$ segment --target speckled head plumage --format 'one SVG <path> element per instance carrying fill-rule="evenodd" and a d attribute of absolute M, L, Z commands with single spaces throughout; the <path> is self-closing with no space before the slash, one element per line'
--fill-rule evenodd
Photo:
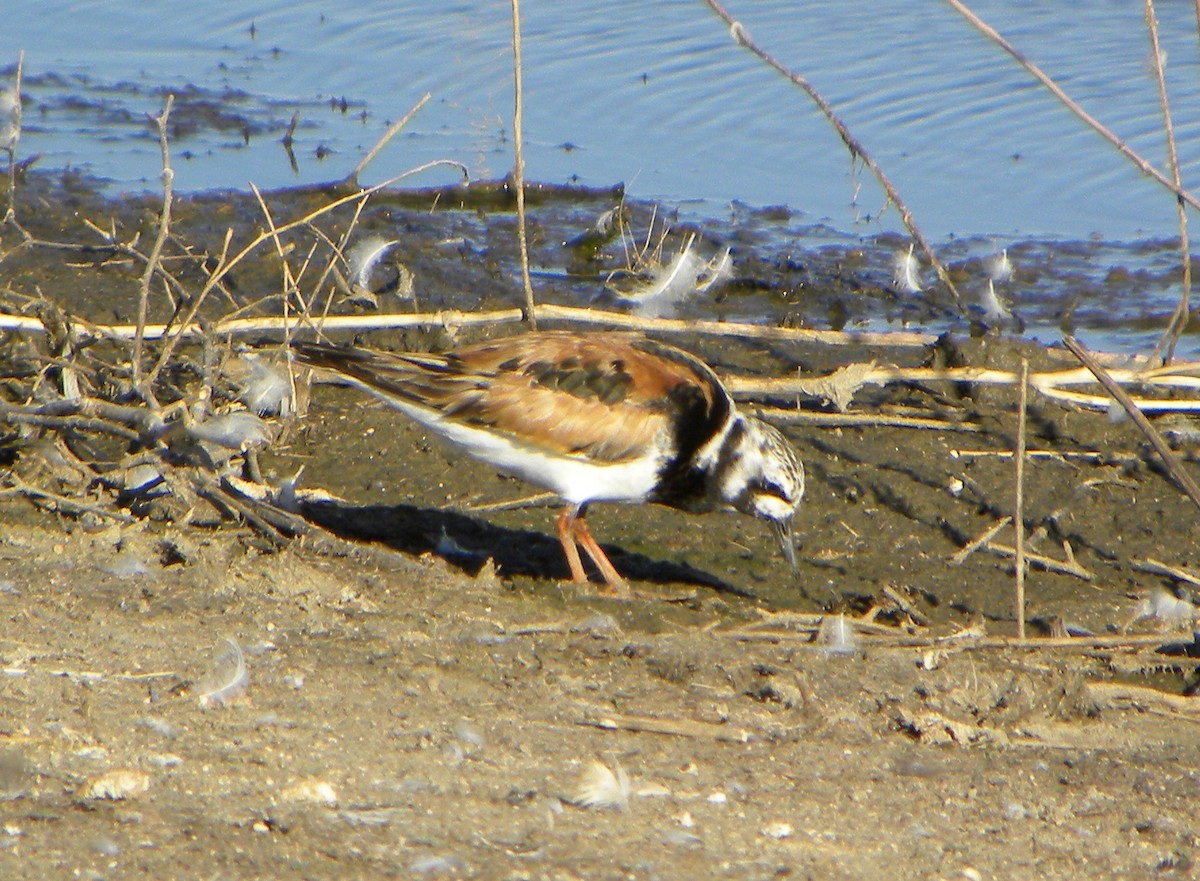
<path fill-rule="evenodd" d="M 740 412 L 710 367 L 685 351 L 633 334 L 544 332 L 473 344 L 440 355 L 394 354 L 309 343 L 292 344 L 301 362 L 336 372 L 351 383 L 376 396 L 484 462 L 558 494 L 568 505 L 558 520 L 558 533 L 574 579 L 586 579 L 577 548 L 583 547 L 609 585 L 618 586 L 622 579 L 586 527 L 586 507 L 593 502 L 655 502 L 690 511 L 730 508 L 769 521 L 789 561 L 794 565 L 790 523 L 803 491 L 803 468 L 781 432 Z"/>

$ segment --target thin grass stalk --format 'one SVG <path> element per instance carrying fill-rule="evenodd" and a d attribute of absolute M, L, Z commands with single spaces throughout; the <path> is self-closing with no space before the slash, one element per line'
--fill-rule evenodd
<path fill-rule="evenodd" d="M 1190 248 L 1186 207 L 1177 197 L 1176 206 L 1179 227 L 1182 274 L 1180 299 L 1163 336 L 1157 344 L 1151 357 L 1152 363 L 1163 351 L 1165 363 L 1171 363 L 1179 339 L 1188 322 L 1190 310 L 1191 270 Z M 1171 112 L 1167 92 L 1158 32 L 1158 22 L 1153 0 L 1145 0 L 1145 15 L 1150 38 L 1168 151 L 1169 166 L 1176 190 L 1182 189 L 1181 173 Z"/>
<path fill-rule="evenodd" d="M 734 40 L 804 91 L 833 126 L 851 154 L 852 160 L 860 161 L 870 170 L 884 190 L 889 201 L 895 205 L 906 228 L 929 261 L 940 279 L 950 293 L 961 314 L 967 315 L 966 306 L 946 269 L 917 225 L 911 211 L 889 178 L 835 112 L 832 106 L 804 77 L 790 69 L 755 43 L 741 24 L 716 0 L 706 0 L 709 6 L 729 27 Z"/>
<path fill-rule="evenodd" d="M 1108 141 L 1144 174 L 1171 190 L 1179 198 L 1196 208 L 1200 209 L 1200 198 L 1176 185 L 1159 170 L 1133 150 L 1126 143 L 1073 100 L 1053 79 L 1027 58 L 994 29 L 980 18 L 959 0 L 945 0 L 955 9 L 974 27 L 1008 53 L 1055 96 L 1065 106 L 1082 121 Z"/>
<path fill-rule="evenodd" d="M 391 125 L 385 133 L 359 162 L 348 176 L 345 182 L 355 186 L 359 186 L 359 176 L 374 159 L 383 148 L 413 117 L 431 98 L 431 93 L 426 92 L 410 110 L 400 119 Z"/>
<path fill-rule="evenodd" d="M 170 230 L 174 173 L 171 165 L 167 128 L 167 124 L 174 100 L 174 94 L 168 94 L 161 115 L 155 119 L 158 132 L 162 163 L 163 203 L 156 237 L 146 262 L 146 266 L 140 281 L 137 311 L 137 329 L 133 340 L 132 355 L 132 377 L 134 388 L 141 394 L 148 393 L 149 388 L 142 389 L 142 361 L 150 288 L 159 265 L 164 245 Z"/>
<path fill-rule="evenodd" d="M 1028 374 L 1028 358 L 1021 358 L 1021 364 L 1018 403 L 1017 443 L 1014 453 L 1015 471 L 1015 509 L 1013 521 L 1015 533 L 1015 614 L 1018 639 L 1025 639 L 1025 569 L 1024 485 L 1026 450 Z"/>
<path fill-rule="evenodd" d="M 523 133 L 523 89 L 520 18 L 520 0 L 512 0 L 514 72 L 514 114 L 513 127 L 515 160 L 513 178 L 516 196 L 518 240 L 522 272 L 525 319 L 533 330 L 537 329 L 534 298 L 529 263 L 524 180 Z"/>
<path fill-rule="evenodd" d="M 316 218 L 332 211 L 348 203 L 362 198 L 387 187 L 422 170 L 442 164 L 450 164 L 461 168 L 461 163 L 445 160 L 436 160 L 367 188 L 363 188 L 330 202 L 299 219 L 260 233 L 248 244 L 231 257 L 227 257 L 227 249 L 223 251 L 221 260 L 193 300 L 176 333 L 166 337 L 166 343 L 147 379 L 151 384 L 159 373 L 169 362 L 177 346 L 186 333 L 192 332 L 192 326 L 206 298 L 222 279 L 263 243 L 295 228 L 308 225 Z"/>
<path fill-rule="evenodd" d="M 16 198 L 16 144 L 9 151 L 8 173 L 9 182 L 8 205 L 3 221 L 15 223 L 16 219 L 15 202 Z M 19 51 L 14 86 L 14 92 L 15 108 L 13 114 L 13 125 L 18 138 L 20 133 L 22 108 L 21 94 L 23 73 L 24 50 Z"/>

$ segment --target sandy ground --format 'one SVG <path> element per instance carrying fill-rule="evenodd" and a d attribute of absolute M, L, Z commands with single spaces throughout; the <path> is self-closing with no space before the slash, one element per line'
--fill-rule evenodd
<path fill-rule="evenodd" d="M 1176 585 L 1145 570 L 1147 561 L 1195 566 L 1195 512 L 1164 475 L 1134 426 L 1036 400 L 1030 405 L 1030 447 L 1053 453 L 1029 461 L 1026 518 L 1035 551 L 1079 567 L 1088 577 L 1031 569 L 1027 584 L 1031 634 L 1092 633 L 1092 639 L 1013 644 L 1012 561 L 982 548 L 957 565 L 950 558 L 1012 510 L 1013 393 L 909 386 L 875 390 L 855 405 L 880 415 L 920 409 L 946 418 L 943 430 L 800 426 L 787 429 L 808 467 L 809 491 L 797 521 L 802 569 L 791 577 L 762 525 L 732 516 L 691 517 L 653 508 L 596 508 L 592 527 L 636 590 L 631 600 L 568 584 L 547 508 L 485 509 L 529 490 L 449 451 L 398 417 L 339 388 L 318 387 L 303 425 L 263 458 L 268 480 L 305 468 L 303 483 L 340 497 L 305 513 L 347 541 L 325 545 L 306 537 L 274 552 L 246 527 L 62 515 L 8 496 L 0 512 L 0 878 L 479 878 L 483 879 L 1186 878 L 1195 872 L 1200 716 L 1184 695 L 1192 636 L 1152 635 L 1153 621 L 1120 633 L 1145 596 Z M 920 364 L 928 353 L 747 347 L 712 341 L 695 344 L 722 371 L 744 373 L 770 358 L 818 372 L 873 356 Z M 1010 367 L 1034 349 L 992 339 L 963 344 L 966 364 Z M 820 621 L 841 614 L 856 627 L 857 643 L 839 652 L 812 640 Z M 229 673 L 235 643 L 243 658 L 245 681 L 213 696 Z M 5 461 L 21 471 L 38 453 L 23 446 Z"/>

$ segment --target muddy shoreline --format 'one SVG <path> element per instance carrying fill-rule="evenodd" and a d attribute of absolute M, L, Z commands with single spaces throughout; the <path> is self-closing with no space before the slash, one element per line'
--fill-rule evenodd
<path fill-rule="evenodd" d="M 0 501 L 0 814 L 0 875 L 10 878 L 82 877 L 867 878 L 1185 876 L 1193 867 L 1196 712 L 1185 695 L 1194 665 L 1190 622 L 1129 622 L 1156 591 L 1191 600 L 1182 582 L 1147 565 L 1196 566 L 1195 515 L 1133 425 L 1034 396 L 1030 403 L 1025 519 L 1032 550 L 1078 571 L 1029 570 L 1027 621 L 1032 635 L 1092 634 L 1093 642 L 1013 645 L 1012 559 L 994 548 L 952 558 L 1012 511 L 1016 402 L 1013 388 L 908 382 L 865 388 L 853 401 L 878 424 L 785 426 L 808 469 L 808 492 L 797 519 L 801 572 L 793 579 L 762 526 L 735 516 L 691 517 L 655 507 L 597 507 L 588 517 L 614 563 L 635 582 L 635 598 L 621 601 L 569 584 L 546 506 L 507 507 L 530 489 L 464 458 L 396 415 L 336 386 L 315 386 L 305 418 L 259 456 L 264 479 L 276 485 L 304 467 L 301 485 L 337 496 L 304 512 L 345 542 L 333 548 L 303 537 L 275 550 L 249 527 L 210 514 L 190 521 L 90 514 L 7 493 Z M 33 314 L 38 291 L 65 312 L 106 324 L 133 319 L 141 264 L 118 243 L 153 239 L 159 208 L 152 197 L 113 201 L 34 176 L 22 188 L 17 217 L 36 239 L 86 248 L 21 247 L 13 229 L 4 229 L 0 281 L 5 309 Z M 513 305 L 513 218 L 502 202 L 449 206 L 443 197 L 435 211 L 381 198 L 362 211 L 360 233 L 400 237 L 417 301 L 381 294 L 379 308 L 479 310 Z M 799 249 L 790 262 L 747 255 L 728 289 L 684 307 L 684 315 L 730 320 L 795 311 L 822 328 L 889 321 L 919 327 L 929 305 L 897 300 L 873 269 Z M 822 374 L 863 361 L 916 367 L 945 358 L 977 368 L 1062 367 L 1037 344 L 963 327 L 938 350 L 672 337 L 730 376 Z M 534 251 L 546 302 L 590 304 L 623 254 L 576 255 L 589 272 L 572 272 L 562 244 L 613 205 L 611 192 L 536 205 Z M 243 243 L 264 227 L 261 209 L 249 194 L 181 198 L 165 263 L 186 290 L 197 290 L 228 229 Z M 210 316 L 277 311 L 282 261 L 267 247 L 240 266 L 209 302 Z M 226 637 L 241 646 L 249 683 L 226 703 L 202 709 L 197 695 Z M 25 484 L 56 473 L 51 446 L 9 426 L 2 467 Z M 360 342 L 381 347 L 440 348 L 471 333 L 445 330 L 361 333 Z M 26 382 L 41 341 L 13 333 L 0 338 L 9 391 Z M 858 645 L 843 655 L 812 642 L 821 617 L 837 613 L 859 622 Z M 578 807 L 582 779 L 598 760 L 616 781 L 614 808 Z M 276 217 L 292 219 L 328 200 L 327 191 L 268 196 Z M 1187 470 L 1198 471 L 1186 420 L 1166 417 Z M 206 354 L 197 348 L 169 378 L 183 388 L 203 374 Z M 885 416 L 935 415 L 942 428 L 896 428 Z M 172 318 L 166 296 L 152 302 L 151 320 Z M 337 214 L 322 231 L 333 238 L 350 220 Z M 702 231 L 715 247 L 738 233 Z M 807 399 L 803 409 L 830 414 L 830 405 Z M 107 242 L 82 222 L 119 233 Z M 288 266 L 303 264 L 297 238 Z"/>

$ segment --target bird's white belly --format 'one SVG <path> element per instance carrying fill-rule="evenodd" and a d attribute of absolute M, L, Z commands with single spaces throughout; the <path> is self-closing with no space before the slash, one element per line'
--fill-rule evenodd
<path fill-rule="evenodd" d="M 643 502 L 656 484 L 662 456 L 656 451 L 648 451 L 648 455 L 618 463 L 595 463 L 581 456 L 565 456 L 542 453 L 529 444 L 522 444 L 484 429 L 444 419 L 441 415 L 383 395 L 378 396 L 473 456 L 506 473 L 553 492 L 572 504 L 595 502 Z"/>

